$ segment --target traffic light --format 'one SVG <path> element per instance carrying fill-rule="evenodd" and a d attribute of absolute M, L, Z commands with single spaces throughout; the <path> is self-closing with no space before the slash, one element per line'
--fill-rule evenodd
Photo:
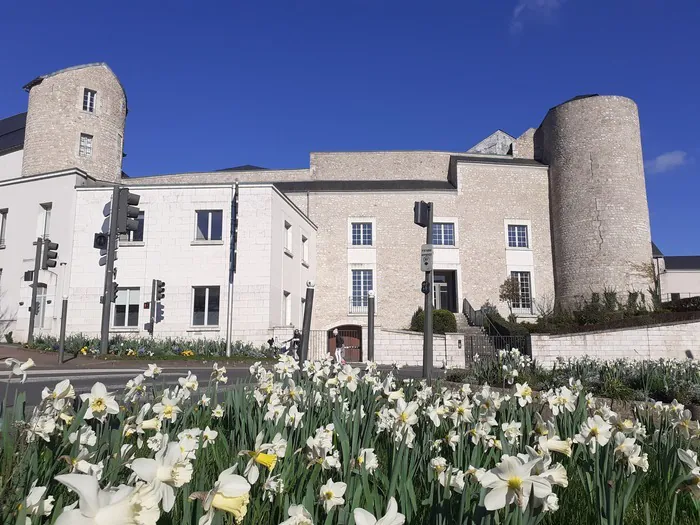
<path fill-rule="evenodd" d="M 95 233 L 93 246 L 97 249 L 103 250 L 107 251 L 109 243 L 109 238 L 108 234 L 102 233 Z"/>
<path fill-rule="evenodd" d="M 58 256 L 57 250 L 60 244 L 51 242 L 49 239 L 44 239 L 43 244 L 44 242 L 41 265 L 41 269 L 46 270 L 54 267 L 58 264 L 56 260 Z"/>
<path fill-rule="evenodd" d="M 138 218 L 140 211 L 137 206 L 140 200 L 140 196 L 130 192 L 128 188 L 123 188 L 119 190 L 119 208 L 117 214 L 117 229 L 120 234 L 124 234 L 138 229 Z"/>
<path fill-rule="evenodd" d="M 109 293 L 109 297 L 111 302 L 116 302 L 118 293 L 118 283 L 116 282 L 112 282 L 110 286 Z"/>
<path fill-rule="evenodd" d="M 158 301 L 162 300 L 165 296 L 165 284 L 163 281 L 157 280 L 156 283 L 156 301 Z"/>

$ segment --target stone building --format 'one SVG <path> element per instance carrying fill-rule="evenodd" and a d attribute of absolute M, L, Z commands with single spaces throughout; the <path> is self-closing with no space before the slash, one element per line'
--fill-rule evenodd
<path fill-rule="evenodd" d="M 0 121 L 0 210 L 3 228 L 0 238 L 0 288 L 4 291 L 0 316 L 20 340 L 26 332 L 29 288 L 24 276 L 32 265 L 35 236 L 47 235 L 61 244 L 58 271 L 41 273 L 46 315 L 40 329 L 56 333 L 60 318 L 57 298 L 67 296 L 71 305 L 67 321 L 70 331 L 99 332 L 99 304 L 104 274 L 91 238 L 104 225 L 102 212 L 114 184 L 124 185 L 143 196 L 140 237 L 121 240 L 119 250 L 119 283 L 127 292 L 121 295 L 114 331 L 144 334 L 142 317 L 129 323 L 129 311 L 142 308 L 152 279 L 161 278 L 167 282 L 166 317 L 156 331 L 164 335 L 223 336 L 228 318 L 236 335 L 260 342 L 278 326 L 300 325 L 306 281 L 315 281 L 313 329 L 357 329 L 366 325 L 368 291 L 376 293 L 376 325 L 386 329 L 404 329 L 423 300 L 419 255 L 426 231 L 413 224 L 413 202 L 422 200 L 434 202 L 434 305 L 459 313 L 467 303 L 476 309 L 488 301 L 507 313 L 506 305 L 499 303 L 499 287 L 508 276 L 517 278 L 521 294 L 513 310 L 520 319 L 531 319 L 555 302 L 569 308 L 596 289 L 646 290 L 650 283 L 634 268 L 652 261 L 650 233 L 637 106 L 630 99 L 616 96 L 580 96 L 550 109 L 539 126 L 515 137 L 499 130 L 462 152 L 422 151 L 312 152 L 307 169 L 271 170 L 249 166 L 214 171 L 127 178 L 121 171 L 127 103 L 125 91 L 112 71 L 104 64 L 87 64 L 40 77 L 24 86 L 29 93 L 29 112 Z M 234 279 L 232 301 L 228 301 L 231 207 L 235 183 L 240 191 L 238 256 L 241 263 Z M 203 328 L 192 323 L 202 302 L 201 288 L 218 287 L 217 322 Z M 218 231 L 216 242 L 198 242 L 197 225 L 203 212 L 215 213 Z"/>

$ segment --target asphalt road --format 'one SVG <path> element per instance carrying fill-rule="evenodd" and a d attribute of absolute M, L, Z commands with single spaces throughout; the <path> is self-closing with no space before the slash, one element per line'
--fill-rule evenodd
<path fill-rule="evenodd" d="M 132 367 L 130 363 L 125 362 L 123 368 L 37 369 L 30 369 L 25 383 L 21 385 L 20 378 L 15 376 L 9 380 L 0 373 L 0 395 L 7 396 L 8 406 L 14 405 L 15 394 L 23 392 L 26 394 L 26 405 L 31 406 L 37 405 L 41 400 L 41 393 L 45 386 L 51 389 L 61 380 L 68 379 L 74 387 L 77 395 L 90 391 L 93 384 L 98 381 L 104 384 L 109 392 L 119 394 L 123 393 L 126 382 L 144 371 L 144 367 Z M 162 374 L 155 379 L 155 384 L 161 387 L 177 385 L 179 377 L 185 377 L 189 371 L 198 376 L 201 391 L 206 389 L 212 369 L 210 365 L 205 366 L 199 365 L 188 367 L 176 366 L 170 367 L 166 364 L 160 364 L 163 369 Z M 238 383 L 244 383 L 250 380 L 249 366 L 227 367 L 228 381 L 226 385 L 229 388 Z M 400 370 L 398 375 L 400 379 L 407 378 L 421 378 L 422 369 L 418 367 L 405 367 Z M 443 372 L 435 368 L 434 377 L 441 377 Z"/>

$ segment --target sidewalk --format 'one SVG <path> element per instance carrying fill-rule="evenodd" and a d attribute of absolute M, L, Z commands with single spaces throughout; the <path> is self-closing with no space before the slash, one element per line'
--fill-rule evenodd
<path fill-rule="evenodd" d="M 249 368 L 256 360 L 251 358 L 228 358 L 220 356 L 213 356 L 205 358 L 187 359 L 134 358 L 110 356 L 105 357 L 88 355 L 81 355 L 75 356 L 71 353 L 65 353 L 64 362 L 60 367 L 66 369 L 88 369 L 101 368 L 108 369 L 112 368 L 119 369 L 129 368 L 138 369 L 145 369 L 149 363 L 154 363 L 163 368 L 196 368 L 211 367 L 215 361 L 220 365 L 230 368 Z M 59 366 L 58 359 L 58 352 L 44 352 L 34 349 L 26 349 L 16 345 L 6 345 L 0 344 L 0 365 L 7 358 L 13 358 L 23 362 L 31 358 L 35 364 L 35 369 L 55 369 Z"/>

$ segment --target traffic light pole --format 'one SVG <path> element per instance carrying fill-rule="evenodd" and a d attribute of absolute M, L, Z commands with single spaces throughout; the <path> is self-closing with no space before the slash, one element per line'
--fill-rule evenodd
<path fill-rule="evenodd" d="M 36 248 L 34 265 L 33 278 L 31 302 L 29 310 L 30 314 L 27 339 L 28 344 L 32 342 L 34 337 L 34 331 L 36 315 L 36 307 L 39 276 L 42 255 L 43 237 L 38 237 L 36 241 Z"/>
<path fill-rule="evenodd" d="M 150 334 L 153 338 L 154 334 L 154 329 L 157 315 L 156 310 L 156 293 L 157 281 L 155 278 L 152 282 L 152 291 L 150 305 Z"/>
<path fill-rule="evenodd" d="M 431 379 L 433 363 L 433 275 L 432 271 L 425 271 L 425 281 L 427 284 L 427 293 L 425 294 L 424 313 L 424 342 L 423 365 L 423 378 L 429 380 Z M 431 201 L 428 205 L 428 213 L 426 231 L 426 244 L 432 245 L 433 238 L 433 204 Z"/>
<path fill-rule="evenodd" d="M 100 353 L 104 355 L 107 354 L 109 346 L 109 331 L 111 307 L 111 291 L 114 273 L 114 258 L 116 249 L 118 226 L 119 204 L 120 190 L 119 186 L 115 186 L 113 192 L 110 216 L 109 237 L 106 258 L 102 311 Z"/>

